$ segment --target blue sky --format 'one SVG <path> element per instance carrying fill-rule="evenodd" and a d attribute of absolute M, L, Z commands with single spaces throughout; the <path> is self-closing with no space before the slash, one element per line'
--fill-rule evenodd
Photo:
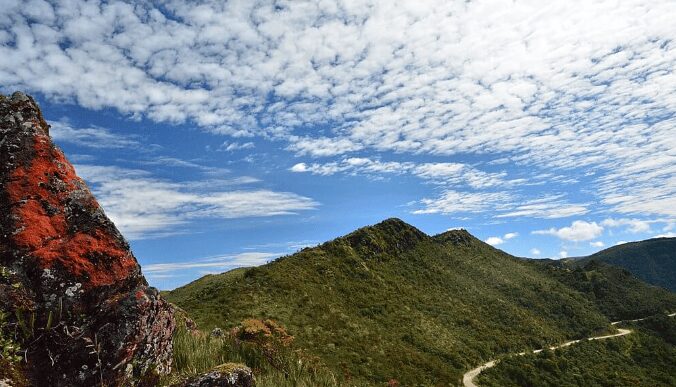
<path fill-rule="evenodd" d="M 0 14 L 0 89 L 7 94 L 19 89 L 36 96 L 52 126 L 52 134 L 132 246 L 150 283 L 167 290 L 209 273 L 259 264 L 394 215 L 432 235 L 457 226 L 514 255 L 543 258 L 584 255 L 621 242 L 675 234 L 676 212 L 676 31 L 673 27 L 674 1 L 572 1 L 534 2 L 491 1 L 229 2 L 154 2 L 82 1 L 60 2 L 4 0 Z"/>

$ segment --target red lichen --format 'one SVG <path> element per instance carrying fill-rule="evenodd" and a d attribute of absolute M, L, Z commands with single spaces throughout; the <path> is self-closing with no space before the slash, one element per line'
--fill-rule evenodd
<path fill-rule="evenodd" d="M 12 204 L 12 214 L 17 220 L 15 226 L 18 231 L 13 237 L 14 243 L 35 257 L 43 269 L 53 267 L 58 261 L 64 269 L 83 282 L 83 286 L 90 287 L 109 285 L 126 278 L 138 266 L 135 260 L 118 238 L 100 227 L 90 231 L 69 233 L 66 217 L 66 205 L 69 194 L 84 187 L 84 183 L 77 177 L 73 168 L 61 151 L 55 148 L 47 135 L 34 135 L 34 156 L 29 165 L 16 168 L 11 175 L 6 189 Z M 87 191 L 82 199 L 78 199 L 85 207 L 94 212 L 99 206 L 96 201 Z"/>

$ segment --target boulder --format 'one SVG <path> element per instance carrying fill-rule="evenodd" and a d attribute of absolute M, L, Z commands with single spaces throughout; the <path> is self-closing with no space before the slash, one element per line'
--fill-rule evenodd
<path fill-rule="evenodd" d="M 216 327 L 210 332 L 210 336 L 215 338 L 219 338 L 224 336 L 224 333 L 222 329 L 218 327 Z"/>
<path fill-rule="evenodd" d="M 134 385 L 171 371 L 172 337 L 175 326 L 172 310 L 154 288 L 149 287 L 129 246 L 61 151 L 50 141 L 49 128 L 33 98 L 22 93 L 16 93 L 9 97 L 0 97 L 0 269 L 6 274 L 0 277 L 0 309 L 16 320 L 12 323 L 20 329 L 27 362 L 26 369 L 32 384 L 49 386 Z"/>
<path fill-rule="evenodd" d="M 255 387 L 255 379 L 251 369 L 244 365 L 233 363 L 226 363 L 204 374 L 190 380 L 181 386 L 186 387 Z"/>

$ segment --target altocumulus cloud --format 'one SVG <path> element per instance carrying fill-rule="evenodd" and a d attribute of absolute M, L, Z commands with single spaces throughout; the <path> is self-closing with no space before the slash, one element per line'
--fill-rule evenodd
<path fill-rule="evenodd" d="M 303 157 L 334 157 L 363 150 L 444 156 L 494 153 L 520 165 L 555 170 L 594 169 L 592 188 L 602 206 L 617 213 L 664 216 L 673 219 L 676 215 L 676 161 L 674 128 L 676 124 L 676 31 L 673 27 L 676 2 L 668 0 L 514 2 L 500 1 L 447 2 L 370 1 L 333 4 L 322 2 L 193 2 L 172 1 L 133 3 L 117 1 L 62 2 L 5 0 L 0 11 L 0 82 L 5 92 L 18 88 L 41 93 L 53 100 L 75 102 L 87 108 L 113 108 L 131 117 L 178 123 L 189 121 L 209 131 L 236 137 L 256 136 L 283 143 L 285 148 Z M 564 217 L 586 213 L 585 205 L 550 199 L 521 208 L 507 203 L 513 193 L 447 189 L 434 198 L 422 199 L 420 213 L 452 213 L 459 209 L 469 211 L 495 204 L 507 210 L 501 216 Z M 475 189 L 504 176 L 483 176 Z M 467 203 L 451 204 L 448 198 L 466 198 Z"/>

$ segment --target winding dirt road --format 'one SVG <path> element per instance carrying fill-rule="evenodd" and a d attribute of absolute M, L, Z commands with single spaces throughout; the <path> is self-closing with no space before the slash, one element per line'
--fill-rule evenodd
<path fill-rule="evenodd" d="M 499 359 L 494 359 L 479 366 L 467 372 L 463 376 L 463 387 L 480 387 L 474 383 L 474 379 L 483 371 L 496 365 Z M 587 340 L 602 340 L 617 337 L 624 336 L 632 333 L 633 331 L 629 329 L 618 328 L 618 333 L 608 335 L 596 336 L 585 339 L 573 340 L 564 343 L 557 346 L 549 347 L 550 350 L 553 350 L 566 347 Z M 631 320 L 625 320 L 613 322 L 610 325 L 616 325 L 621 323 L 642 321 L 649 317 Z M 538 349 L 531 352 L 524 352 L 516 353 L 516 355 L 522 356 L 528 353 L 533 353 L 535 354 L 543 351 L 545 349 Z M 676 313 L 671 313 L 666 316 L 672 317 L 676 316 Z"/>

